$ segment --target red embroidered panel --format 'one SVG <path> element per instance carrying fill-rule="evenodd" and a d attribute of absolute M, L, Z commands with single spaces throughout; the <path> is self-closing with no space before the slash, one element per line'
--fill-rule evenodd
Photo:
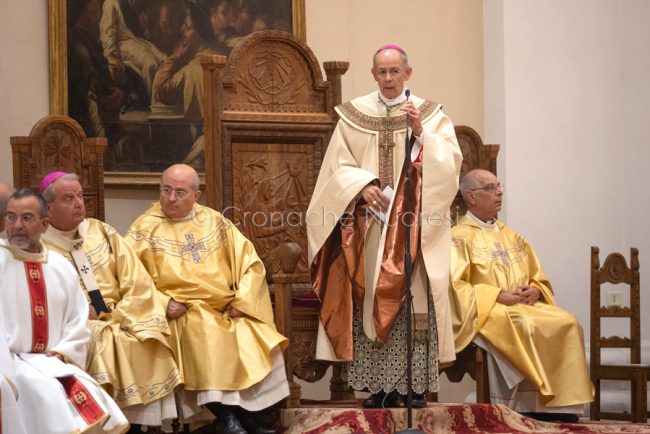
<path fill-rule="evenodd" d="M 68 398 L 89 426 L 91 425 L 100 419 L 104 414 L 104 412 L 95 399 L 81 382 L 75 376 L 57 378 L 63 386 Z"/>
<path fill-rule="evenodd" d="M 32 345 L 31 352 L 36 353 L 41 353 L 46 351 L 48 343 L 48 320 L 47 295 L 42 266 L 40 263 L 29 262 L 25 262 L 25 268 L 31 303 L 32 325 Z"/>

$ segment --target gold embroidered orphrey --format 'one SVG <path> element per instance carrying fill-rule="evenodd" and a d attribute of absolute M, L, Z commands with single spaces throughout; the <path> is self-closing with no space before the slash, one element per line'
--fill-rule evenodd
<path fill-rule="evenodd" d="M 406 129 L 406 114 L 401 115 L 391 118 L 387 128 L 386 116 L 371 116 L 361 112 L 350 102 L 347 102 L 337 107 L 341 114 L 359 127 L 371 131 L 375 131 L 379 133 L 379 138 L 378 145 L 380 150 L 379 155 L 379 177 L 382 188 L 389 186 L 393 187 L 393 162 L 394 132 Z M 441 108 L 441 105 L 432 101 L 426 100 L 419 106 L 420 114 L 420 119 L 423 121 Z"/>

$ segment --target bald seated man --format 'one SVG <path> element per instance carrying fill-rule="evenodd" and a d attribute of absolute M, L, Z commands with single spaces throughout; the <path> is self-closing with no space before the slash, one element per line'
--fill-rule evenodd
<path fill-rule="evenodd" d="M 7 209 L 7 204 L 10 197 L 14 192 L 15 190 L 12 185 L 5 182 L 0 181 L 0 238 L 5 238 L 4 228 L 5 224 L 5 217 Z"/>
<path fill-rule="evenodd" d="M 594 388 L 590 380 L 585 357 L 583 329 L 573 315 L 555 305 L 553 289 L 532 247 L 524 237 L 497 219 L 497 213 L 501 210 L 504 188 L 495 175 L 485 170 L 472 170 L 461 181 L 460 190 L 469 210 L 452 230 L 450 279 L 451 283 L 449 296 L 453 318 L 456 351 L 460 353 L 472 340 L 490 353 L 490 385 L 491 401 L 507 405 L 519 412 L 530 413 L 535 418 L 575 422 L 583 410 L 584 404 L 593 401 Z"/>
<path fill-rule="evenodd" d="M 167 315 L 172 333 L 172 347 L 184 380 L 184 388 L 181 399 L 186 419 L 193 420 L 201 418 L 200 408 L 205 407 L 217 418 L 217 432 L 234 434 L 255 433 L 271 434 L 277 431 L 266 427 L 264 410 L 286 397 L 289 393 L 282 354 L 288 340 L 276 331 L 269 292 L 265 278 L 265 269 L 252 243 L 241 234 L 233 223 L 214 210 L 196 203 L 201 195 L 198 175 L 192 167 L 177 163 L 163 172 L 159 200 L 134 221 L 126 237 L 167 301 Z"/>

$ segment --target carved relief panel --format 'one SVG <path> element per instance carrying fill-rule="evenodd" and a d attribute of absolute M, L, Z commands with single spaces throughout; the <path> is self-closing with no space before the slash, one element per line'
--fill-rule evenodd
<path fill-rule="evenodd" d="M 313 168 L 313 148 L 311 144 L 288 144 L 232 143 L 233 190 L 232 207 L 223 211 L 237 224 L 239 228 L 254 244 L 258 253 L 263 260 L 284 242 L 297 242 L 303 252 L 307 251 L 306 229 L 304 225 L 304 219 L 314 185 Z M 305 254 L 300 259 L 297 272 L 308 272 Z"/>
<path fill-rule="evenodd" d="M 311 66 L 305 57 L 305 53 L 288 47 L 290 41 L 272 38 L 266 39 L 258 38 L 243 42 L 243 46 L 232 53 L 230 63 L 238 66 L 227 71 L 224 80 L 224 109 L 230 111 L 309 113 L 327 112 L 324 89 L 321 77 L 314 77 Z M 252 49 L 246 49 L 249 43 Z M 320 88 L 320 92 L 313 91 Z"/>

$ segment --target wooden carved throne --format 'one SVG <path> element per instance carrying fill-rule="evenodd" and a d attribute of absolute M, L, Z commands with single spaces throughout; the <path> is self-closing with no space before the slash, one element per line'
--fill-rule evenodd
<path fill-rule="evenodd" d="M 26 187 L 38 191 L 41 180 L 47 174 L 54 171 L 59 171 L 75 173 L 79 176 L 83 190 L 87 216 L 104 221 L 104 151 L 106 147 L 106 138 L 88 138 L 79 124 L 73 119 L 66 116 L 53 115 L 44 117 L 33 126 L 29 136 L 11 136 L 10 141 L 12 148 L 14 187 L 19 188 Z"/>
<path fill-rule="evenodd" d="M 250 34 L 232 51 L 228 59 L 222 56 L 206 56 L 201 59 L 204 72 L 204 109 L 206 205 L 223 212 L 254 244 L 267 269 L 275 305 L 275 320 L 279 331 L 289 338 L 290 345 L 285 357 L 291 392 L 287 406 L 299 406 L 300 388 L 293 381 L 293 376 L 312 382 L 321 379 L 330 365 L 315 361 L 315 342 L 319 305 L 309 283 L 305 216 L 327 144 L 336 124 L 335 106 L 341 103 L 341 77 L 350 65 L 346 62 L 324 62 L 323 67 L 327 76 L 324 81 L 317 59 L 306 44 L 289 33 L 277 31 L 266 31 Z"/>

